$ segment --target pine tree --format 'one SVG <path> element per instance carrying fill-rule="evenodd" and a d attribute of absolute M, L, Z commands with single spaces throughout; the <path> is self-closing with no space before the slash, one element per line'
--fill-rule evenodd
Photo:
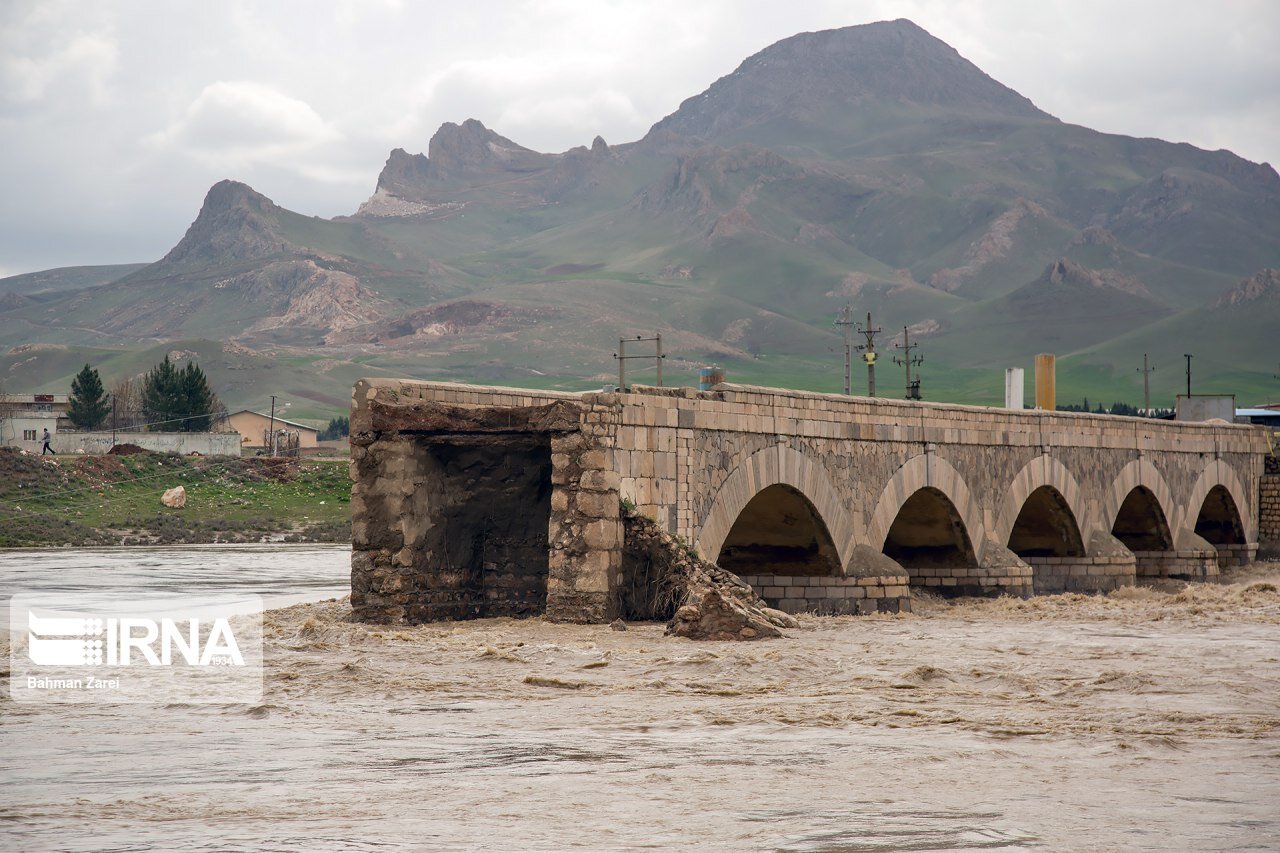
<path fill-rule="evenodd" d="M 84 367 L 72 381 L 68 417 L 78 429 L 92 430 L 101 424 L 110 410 L 110 404 L 98 371 L 86 363 Z"/>
<path fill-rule="evenodd" d="M 145 375 L 143 386 L 142 397 L 143 412 L 149 424 L 148 429 L 152 431 L 167 432 L 182 430 L 183 417 L 187 414 L 180 373 L 166 354 L 162 362 Z"/>
<path fill-rule="evenodd" d="M 171 432 L 201 432 L 209 430 L 222 405 L 212 390 L 203 371 L 193 362 L 180 369 L 174 366 L 167 355 L 164 360 L 145 376 L 141 395 L 143 411 L 152 431 Z"/>
<path fill-rule="evenodd" d="M 217 401 L 202 370 L 193 362 L 188 364 L 180 373 L 180 384 L 183 403 L 187 417 L 182 423 L 180 429 L 189 432 L 201 432 L 208 431 L 213 420 L 213 414 L 217 407 Z"/>

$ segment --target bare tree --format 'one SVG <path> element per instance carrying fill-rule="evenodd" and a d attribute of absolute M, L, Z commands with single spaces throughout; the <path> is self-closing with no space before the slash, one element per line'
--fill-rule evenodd
<path fill-rule="evenodd" d="M 143 413 L 142 384 L 139 378 L 126 376 L 115 383 L 112 387 L 113 411 L 111 416 L 117 429 L 126 430 L 139 429 L 146 421 Z"/>

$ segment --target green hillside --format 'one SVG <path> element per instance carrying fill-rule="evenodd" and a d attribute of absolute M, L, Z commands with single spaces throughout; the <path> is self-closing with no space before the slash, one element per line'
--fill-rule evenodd
<path fill-rule="evenodd" d="M 611 145 L 601 140 L 557 154 L 533 152 L 473 119 L 441 126 L 422 155 L 392 150 L 371 197 L 353 215 L 326 220 L 286 210 L 242 183 L 223 181 L 212 187 L 185 236 L 163 259 L 141 268 L 58 270 L 0 281 L 0 377 L 11 390 L 58 390 L 87 359 L 111 380 L 143 371 L 170 350 L 199 360 L 227 405 L 262 407 L 271 394 L 289 399 L 291 416 L 324 420 L 345 408 L 352 380 L 381 374 L 583 390 L 613 381 L 618 337 L 662 332 L 670 382 L 694 382 L 700 365 L 717 362 L 736 380 L 823 390 L 842 388 L 842 349 L 833 321 L 846 304 L 884 329 L 886 353 L 904 326 L 921 346 L 928 399 L 999 403 L 1003 372 L 1049 350 L 1060 356 L 1059 386 L 1066 395 L 1135 402 L 1135 367 L 1147 351 L 1166 365 L 1193 351 L 1203 388 L 1235 391 L 1241 400 L 1266 397 L 1273 386 L 1280 312 L 1272 270 L 1280 268 L 1280 174 L 1226 152 L 1108 134 L 1062 123 L 907 20 L 796 35 L 757 53 L 657 123 L 641 141 Z M 1161 367 L 1155 386 L 1169 403 L 1177 383 Z M 1251 283 L 1255 296 L 1219 306 L 1224 294 Z"/>

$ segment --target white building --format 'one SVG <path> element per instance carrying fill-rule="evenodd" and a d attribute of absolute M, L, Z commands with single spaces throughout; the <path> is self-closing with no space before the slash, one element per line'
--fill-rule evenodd
<path fill-rule="evenodd" d="M 42 435 L 46 428 L 53 435 L 57 434 L 60 424 L 66 426 L 70 398 L 65 394 L 0 394 L 0 446 L 12 446 L 38 453 L 42 450 Z"/>

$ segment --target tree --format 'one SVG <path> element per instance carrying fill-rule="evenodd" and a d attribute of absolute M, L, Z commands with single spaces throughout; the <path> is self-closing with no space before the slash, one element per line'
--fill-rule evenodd
<path fill-rule="evenodd" d="M 142 385 L 138 377 L 125 377 L 117 381 L 113 386 L 111 392 L 113 408 L 112 413 L 113 428 L 126 429 L 136 429 L 146 422 L 142 396 Z"/>
<path fill-rule="evenodd" d="M 327 427 L 318 433 L 318 439 L 322 441 L 335 440 L 349 435 L 349 420 L 347 416 L 340 416 L 331 419 Z"/>
<path fill-rule="evenodd" d="M 83 368 L 72 381 L 68 417 L 78 429 L 91 430 L 101 425 L 111 408 L 107 393 L 104 388 L 98 371 L 86 363 Z"/>
<path fill-rule="evenodd" d="M 201 432 L 209 429 L 216 415 L 222 407 L 201 369 L 193 362 L 178 370 L 167 357 L 144 377 L 142 393 L 142 409 L 152 431 L 171 432 Z"/>
<path fill-rule="evenodd" d="M 218 407 L 217 400 L 211 389 L 203 372 L 195 363 L 191 362 L 180 372 L 180 387 L 187 416 L 180 426 L 181 431 L 192 432 L 204 432 L 209 430 L 213 420 L 214 413 Z"/>
<path fill-rule="evenodd" d="M 178 372 L 166 354 L 162 362 L 146 374 L 143 381 L 142 397 L 143 413 L 147 420 L 149 431 L 168 432 L 178 431 L 181 427 L 181 419 L 186 413 L 181 387 L 181 379 Z"/>

